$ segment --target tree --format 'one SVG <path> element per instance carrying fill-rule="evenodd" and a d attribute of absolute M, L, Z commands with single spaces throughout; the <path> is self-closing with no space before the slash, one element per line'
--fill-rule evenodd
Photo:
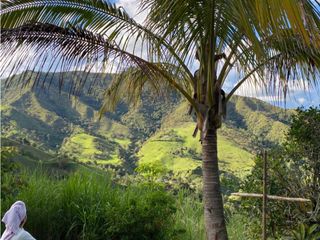
<path fill-rule="evenodd" d="M 285 153 L 291 161 L 290 161 L 297 173 L 301 168 L 304 174 L 302 174 L 303 179 L 306 186 L 304 188 L 312 202 L 315 222 L 320 220 L 320 213 L 318 212 L 317 208 L 320 203 L 320 143 L 319 139 L 320 133 L 320 109 L 315 107 L 310 107 L 309 109 L 297 108 L 297 113 L 292 118 L 291 126 L 287 136 L 287 140 L 284 147 Z"/>
<path fill-rule="evenodd" d="M 293 202 L 277 201 L 272 201 L 268 202 L 268 229 L 275 239 L 279 236 L 283 237 L 287 235 L 300 223 L 304 223 L 310 226 L 320 221 L 320 213 L 319 209 L 320 203 L 320 178 L 319 180 L 320 148 L 319 138 L 320 132 L 320 109 L 311 107 L 308 109 L 299 108 L 291 117 L 291 125 L 286 136 L 285 141 L 282 145 L 273 148 L 268 153 L 268 194 L 273 195 L 292 197 L 297 197 L 310 199 L 311 203 L 298 204 Z M 241 184 L 242 191 L 247 192 L 262 192 L 262 186 L 261 182 L 263 170 L 263 160 L 261 156 L 257 156 L 255 160 L 255 164 L 250 173 Z M 261 200 L 246 199 L 241 202 L 241 208 L 252 217 L 261 215 Z M 251 220 L 248 232 L 252 232 L 257 237 L 261 231 L 259 227 L 260 220 L 258 224 Z"/>
<path fill-rule="evenodd" d="M 108 62 L 118 74 L 106 91 L 102 112 L 113 110 L 125 92 L 127 102 L 137 102 L 144 88 L 148 88 L 159 94 L 164 94 L 168 88 L 173 88 L 182 94 L 191 106 L 190 112 L 196 113 L 197 124 L 194 135 L 199 129 L 203 152 L 203 182 L 205 222 L 208 239 L 227 239 L 220 187 L 217 151 L 217 130 L 221 125 L 227 103 L 236 90 L 245 82 L 265 86 L 268 90 L 279 89 L 278 94 L 286 96 L 289 80 L 302 79 L 309 83 L 319 81 L 320 51 L 320 20 L 319 3 L 312 0 L 277 0 L 271 1 L 249 0 L 141 0 L 141 9 L 149 12 L 144 25 L 135 22 L 124 10 L 104 0 L 37 0 L 6 0 L 1 2 L 1 44 L 4 50 L 2 55 L 5 60 L 1 72 L 10 69 L 12 73 L 17 73 L 23 61 L 24 66 L 37 70 L 55 71 L 60 70 L 66 71 L 83 66 L 85 72 L 104 70 Z M 50 85 L 50 74 L 44 79 L 29 79 L 22 73 L 19 78 L 11 78 L 6 82 L 6 86 L 16 83 L 39 85 L 45 85 L 45 80 Z M 83 74 L 79 80 L 75 72 L 73 82 L 70 86 L 70 93 L 77 93 L 88 81 L 93 87 L 98 79 L 87 78 L 88 74 Z M 227 95 L 223 89 L 227 77 L 235 66 L 240 72 L 242 77 Z M 197 59 L 199 63 L 199 69 L 193 75 L 191 69 Z M 32 58 L 25 58 L 30 51 L 34 52 Z M 146 49 L 146 57 L 141 49 Z M 59 84 L 63 85 L 63 78 Z"/>
<path fill-rule="evenodd" d="M 300 170 L 299 171 L 288 164 L 288 159 L 282 148 L 278 147 L 268 152 L 268 170 L 267 193 L 269 195 L 292 197 L 308 198 L 309 196 L 305 194 L 305 190 L 301 176 L 304 171 Z M 267 214 L 267 235 L 275 239 L 288 236 L 293 227 L 305 217 L 307 211 L 310 210 L 307 203 L 298 204 L 294 202 L 271 200 L 268 201 Z M 261 227 L 262 203 L 261 199 L 253 198 L 242 198 L 238 211 L 249 220 L 246 224 L 246 235 L 248 239 L 258 239 L 261 234 Z M 263 156 L 257 156 L 255 160 L 255 164 L 252 169 L 250 174 L 241 182 L 241 191 L 253 193 L 262 193 L 263 191 L 262 181 L 263 175 Z"/>

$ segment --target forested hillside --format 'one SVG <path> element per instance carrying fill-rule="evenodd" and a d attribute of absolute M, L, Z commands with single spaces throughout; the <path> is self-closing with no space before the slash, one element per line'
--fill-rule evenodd
<path fill-rule="evenodd" d="M 99 111 L 103 97 L 104 87 L 110 83 L 112 75 L 89 74 L 88 78 L 99 80 L 100 90 L 92 92 L 89 85 L 76 97 L 69 94 L 72 81 L 76 81 L 81 72 L 63 73 L 64 86 L 59 90 L 58 83 L 62 79 L 60 74 L 29 73 L 28 78 L 31 84 L 27 87 L 22 89 L 14 86 L 4 90 L 5 79 L 2 79 L 2 98 L 1 104 L 2 126 L 1 131 L 2 137 L 14 140 L 20 143 L 32 146 L 49 154 L 65 156 L 69 159 L 98 166 L 102 168 L 111 167 L 126 172 L 132 172 L 136 166 L 149 164 L 162 167 L 161 171 L 168 172 L 175 174 L 198 173 L 201 164 L 199 136 L 191 137 L 195 127 L 193 117 L 188 114 L 188 106 L 177 94 L 173 92 L 164 97 L 154 97 L 147 90 L 138 106 L 129 106 L 123 103 L 118 106 L 115 112 L 104 114 L 99 121 Z M 235 96 L 229 104 L 225 123 L 219 133 L 219 155 L 223 171 L 241 172 L 250 168 L 253 163 L 252 158 L 255 151 L 259 150 L 259 146 L 269 146 L 280 143 L 283 139 L 288 126 L 288 117 L 292 111 L 278 108 L 256 99 Z M 52 83 L 48 91 L 48 85 L 31 87 L 33 81 L 36 77 L 50 79 Z"/>

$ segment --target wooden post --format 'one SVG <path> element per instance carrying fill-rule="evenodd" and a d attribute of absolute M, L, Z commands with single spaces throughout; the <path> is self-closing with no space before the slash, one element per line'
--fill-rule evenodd
<path fill-rule="evenodd" d="M 262 212 L 262 239 L 265 240 L 267 239 L 267 199 L 281 201 L 297 202 L 306 203 L 311 203 L 311 199 L 300 198 L 296 198 L 283 196 L 267 195 L 267 180 L 268 182 L 267 169 L 268 165 L 267 164 L 267 152 L 265 149 L 263 152 L 263 194 L 259 193 L 245 193 L 243 192 L 231 193 L 231 195 L 236 196 L 242 197 L 257 198 L 263 199 Z"/>
<path fill-rule="evenodd" d="M 263 155 L 263 205 L 262 210 L 263 208 L 262 217 L 262 239 L 265 240 L 267 239 L 267 154 L 266 150 L 264 150 Z"/>

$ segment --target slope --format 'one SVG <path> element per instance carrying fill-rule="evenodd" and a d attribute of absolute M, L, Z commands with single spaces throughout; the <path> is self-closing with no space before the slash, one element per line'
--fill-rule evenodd
<path fill-rule="evenodd" d="M 221 169 L 227 172 L 231 172 L 239 176 L 245 174 L 251 167 L 253 163 L 254 152 L 268 146 L 277 144 L 281 142 L 287 129 L 288 117 L 289 113 L 258 100 L 235 96 L 230 103 L 227 110 L 228 115 L 223 126 L 218 133 L 218 155 L 220 162 Z M 188 104 L 184 101 L 172 112 L 164 118 L 160 129 L 150 138 L 143 145 L 138 154 L 141 168 L 147 165 L 163 166 L 163 171 L 178 174 L 189 174 L 200 171 L 201 161 L 201 146 L 199 142 L 199 136 L 193 139 L 192 134 L 195 128 L 195 123 L 191 116 L 187 115 L 188 109 Z"/>
<path fill-rule="evenodd" d="M 200 173 L 201 155 L 199 137 L 195 138 L 191 136 L 195 126 L 192 116 L 187 115 L 188 106 L 185 102 L 181 102 L 179 95 L 170 92 L 166 99 L 156 98 L 146 91 L 143 96 L 140 103 L 135 108 L 124 103 L 119 105 L 114 113 L 104 114 L 101 119 L 97 122 L 98 114 L 105 87 L 111 82 L 112 75 L 88 74 L 88 78 L 102 80 L 97 84 L 94 92 L 88 90 L 88 85 L 76 98 L 69 94 L 70 82 L 76 81 L 76 76 L 84 73 L 78 72 L 64 73 L 63 80 L 66 84 L 60 89 L 57 83 L 61 80 L 59 74 L 49 74 L 53 82 L 49 90 L 40 88 L 26 88 L 18 91 L 14 86 L 3 91 L 1 106 L 2 121 L 1 132 L 2 136 L 21 142 L 26 141 L 40 149 L 51 154 L 63 154 L 72 159 L 103 168 L 111 166 L 132 172 L 137 163 L 141 164 L 160 163 L 165 171 L 179 174 Z M 227 118 L 219 132 L 219 157 L 223 170 L 241 173 L 249 169 L 252 164 L 252 154 L 264 147 L 276 144 L 282 141 L 288 122 L 288 116 L 292 113 L 255 99 L 235 96 L 229 104 Z M 29 73 L 30 78 L 45 78 L 45 73 Z"/>

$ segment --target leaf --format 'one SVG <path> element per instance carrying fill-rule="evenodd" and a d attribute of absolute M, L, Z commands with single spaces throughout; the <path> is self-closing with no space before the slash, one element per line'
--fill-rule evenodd
<path fill-rule="evenodd" d="M 306 236 L 306 228 L 304 224 L 300 224 L 299 229 L 301 235 L 301 239 L 304 240 Z"/>
<path fill-rule="evenodd" d="M 312 233 L 320 226 L 316 224 L 315 224 L 311 226 L 307 229 L 307 233 L 308 237 L 310 235 L 312 235 Z"/>

